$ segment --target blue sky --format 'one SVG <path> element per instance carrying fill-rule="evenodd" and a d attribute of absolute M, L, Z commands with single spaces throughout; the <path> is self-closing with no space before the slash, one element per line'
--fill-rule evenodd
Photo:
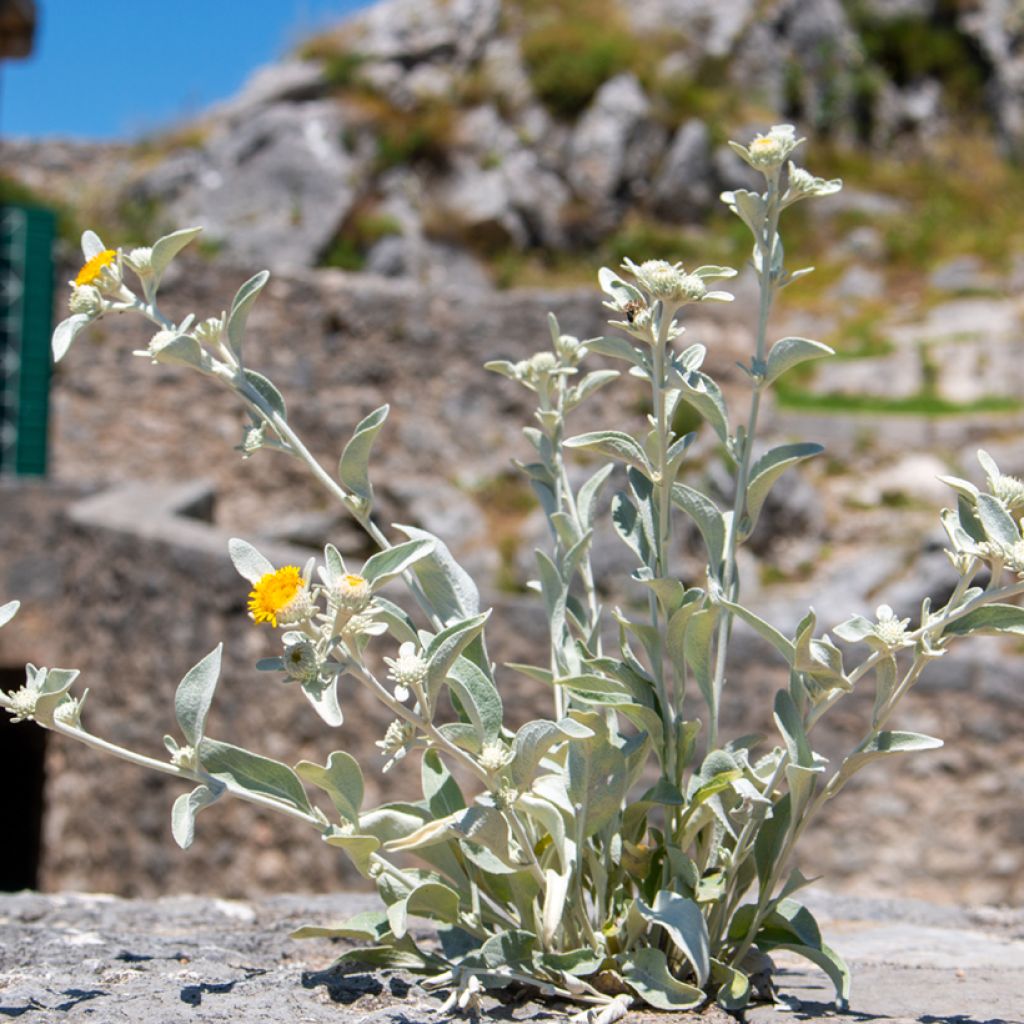
<path fill-rule="evenodd" d="M 96 139 L 130 139 L 179 121 L 236 92 L 252 70 L 286 53 L 302 38 L 369 4 L 367 0 L 105 0 L 100 4 L 69 0 L 38 0 L 39 15 L 34 54 L 27 59 L 0 61 L 0 137 L 66 136 Z"/>

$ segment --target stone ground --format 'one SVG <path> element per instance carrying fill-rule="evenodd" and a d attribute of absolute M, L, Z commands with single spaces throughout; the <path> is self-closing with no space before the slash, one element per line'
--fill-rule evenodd
<path fill-rule="evenodd" d="M 403 974 L 344 973 L 330 967 L 341 946 L 324 940 L 295 943 L 287 935 L 299 924 L 343 918 L 371 905 L 374 897 L 348 894 L 329 897 L 281 896 L 246 902 L 183 896 L 129 901 L 107 895 L 22 893 L 0 896 L 0 1018 L 23 1019 L 25 1024 L 230 1022 L 308 1024 L 430 1024 L 447 1018 L 438 1012 L 439 1001 Z M 809 900 L 833 945 L 845 955 L 855 975 L 851 1011 L 837 1014 L 831 1003 L 831 987 L 824 976 L 794 960 L 779 960 L 781 988 L 800 1003 L 789 1010 L 759 1005 L 747 1015 L 751 1024 L 791 1024 L 808 1021 L 858 1022 L 883 1019 L 891 1024 L 1022 1024 L 1024 1020 L 1024 911 L 941 907 L 909 900 L 869 900 L 816 893 Z M 490 1003 L 488 1020 L 564 1022 L 565 1008 L 521 1000 L 511 1004 Z M 670 1015 L 633 1011 L 627 1024 L 658 1024 Z M 713 1011 L 704 1015 L 677 1014 L 675 1019 L 707 1024 L 729 1019 Z"/>

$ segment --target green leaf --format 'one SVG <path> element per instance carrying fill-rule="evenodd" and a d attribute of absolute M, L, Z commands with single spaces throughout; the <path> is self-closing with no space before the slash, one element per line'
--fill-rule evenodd
<path fill-rule="evenodd" d="M 636 505 L 623 490 L 614 495 L 611 506 L 611 516 L 613 525 L 618 535 L 635 554 L 641 565 L 648 566 L 652 563 L 652 546 L 650 538 L 645 529 L 645 522 Z"/>
<path fill-rule="evenodd" d="M 683 652 L 686 663 L 690 666 L 702 695 L 710 709 L 714 710 L 716 701 L 714 690 L 714 671 L 712 661 L 712 647 L 718 623 L 718 608 L 712 607 L 695 612 L 687 623 L 683 644 Z"/>
<path fill-rule="evenodd" d="M 779 652 L 791 667 L 796 656 L 796 649 L 794 643 L 787 638 L 770 624 L 740 604 L 731 602 L 719 594 L 714 597 L 718 604 L 727 609 L 748 625 Z"/>
<path fill-rule="evenodd" d="M 194 747 L 198 746 L 203 737 L 206 721 L 220 672 L 223 643 L 218 646 L 185 674 L 178 687 L 175 696 L 175 711 L 177 720 L 188 743 Z"/>
<path fill-rule="evenodd" d="M 750 997 L 750 981 L 745 973 L 716 959 L 711 959 L 710 964 L 712 981 L 718 986 L 716 1001 L 718 1005 L 728 1012 L 737 1013 L 747 1007 Z"/>
<path fill-rule="evenodd" d="M 369 480 L 368 471 L 369 458 L 376 436 L 386 420 L 390 408 L 386 403 L 372 412 L 358 423 L 340 458 L 337 475 L 341 483 L 356 495 L 368 501 L 372 499 L 372 487 Z"/>
<path fill-rule="evenodd" d="M 646 946 L 621 959 L 623 980 L 647 1003 L 654 1008 L 668 1011 L 694 1009 L 701 1005 L 706 998 L 701 988 L 677 980 L 669 971 L 665 953 L 659 949 Z"/>
<path fill-rule="evenodd" d="M 15 600 L 6 603 L 0 607 L 0 627 L 4 626 L 14 618 L 20 607 L 20 601 Z"/>
<path fill-rule="evenodd" d="M 285 401 L 277 387 L 267 378 L 256 371 L 243 368 L 242 373 L 247 383 L 254 389 L 270 408 L 278 414 L 283 419 L 287 419 L 287 413 Z"/>
<path fill-rule="evenodd" d="M 401 939 L 377 946 L 366 946 L 346 951 L 337 959 L 336 964 L 357 964 L 380 968 L 423 972 L 428 969 L 441 969 L 444 965 L 443 961 L 419 950 L 409 935 Z"/>
<path fill-rule="evenodd" d="M 650 466 L 642 447 L 633 437 L 620 431 L 596 431 L 575 436 L 564 441 L 564 447 L 592 451 L 621 462 L 636 466 L 650 472 Z"/>
<path fill-rule="evenodd" d="M 364 565 L 361 573 L 365 579 L 376 587 L 401 574 L 421 559 L 426 557 L 434 551 L 437 542 L 427 539 L 407 541 L 378 552 L 369 558 Z"/>
<path fill-rule="evenodd" d="M 284 764 L 224 742 L 203 738 L 198 747 L 199 760 L 205 770 L 227 784 L 228 788 L 266 795 L 310 813 L 312 809 L 300 779 L 291 768 Z"/>
<path fill-rule="evenodd" d="M 709 566 L 714 576 L 719 576 L 726 543 L 727 526 L 725 517 L 712 500 L 700 492 L 684 484 L 675 484 L 672 488 L 672 501 L 692 518 L 698 527 L 707 549 Z"/>
<path fill-rule="evenodd" d="M 577 717 L 594 733 L 590 737 L 574 740 L 569 746 L 567 762 L 567 787 L 570 800 L 582 810 L 583 834 L 588 837 L 603 827 L 619 810 L 625 792 L 627 767 L 623 753 L 610 742 L 607 725 L 603 715 L 596 713 L 582 713 Z"/>
<path fill-rule="evenodd" d="M 459 911 L 459 895 L 448 886 L 438 882 L 425 882 L 418 885 L 405 897 L 387 908 L 387 916 L 392 932 L 398 940 L 404 937 L 408 930 L 408 920 L 409 916 L 427 918 L 452 924 L 457 923 Z"/>
<path fill-rule="evenodd" d="M 310 761 L 301 761 L 295 765 L 295 772 L 300 778 L 325 791 L 341 816 L 354 825 L 359 825 L 359 815 L 364 794 L 364 781 L 358 762 L 348 753 L 337 751 L 329 755 L 326 767 Z"/>
<path fill-rule="evenodd" d="M 151 287 L 154 291 L 158 286 L 162 277 L 172 260 L 195 238 L 203 231 L 202 227 L 192 227 L 178 230 L 160 238 L 152 245 L 151 262 L 153 277 L 153 283 Z"/>
<path fill-rule="evenodd" d="M 709 938 L 706 921 L 696 902 L 663 888 L 656 894 L 653 905 L 649 906 L 640 898 L 636 899 L 635 905 L 639 913 L 650 923 L 659 925 L 666 931 L 677 948 L 693 966 L 699 986 L 703 986 L 707 980 L 710 968 L 709 957 Z"/>
<path fill-rule="evenodd" d="M 476 615 L 480 605 L 478 589 L 470 576 L 456 561 L 445 544 L 431 533 L 412 526 L 395 524 L 395 528 L 413 540 L 432 540 L 435 546 L 431 554 L 416 563 L 413 569 L 433 610 L 446 625 Z"/>
<path fill-rule="evenodd" d="M 183 365 L 198 369 L 202 369 L 204 365 L 202 347 L 194 337 L 188 334 L 179 334 L 151 347 L 150 351 L 155 359 L 162 363 Z"/>
<path fill-rule="evenodd" d="M 230 558 L 237 572 L 250 583 L 255 584 L 265 575 L 275 571 L 273 564 L 252 545 L 246 541 L 238 538 L 230 538 L 228 545 Z"/>
<path fill-rule="evenodd" d="M 790 467 L 824 451 L 823 445 L 805 442 L 778 446 L 768 451 L 755 462 L 750 472 L 750 481 L 747 489 L 745 514 L 750 523 L 743 530 L 743 536 L 749 536 L 755 526 L 764 503 L 772 487 L 779 477 Z"/>
<path fill-rule="evenodd" d="M 91 322 L 91 318 L 85 314 L 75 314 L 60 322 L 52 334 L 51 346 L 54 364 L 60 362 L 65 356 L 78 333 Z"/>
<path fill-rule="evenodd" d="M 608 463 L 591 476 L 580 488 L 577 494 L 577 506 L 582 526 L 585 531 L 593 525 L 596 506 L 601 489 L 614 469 L 614 464 Z"/>
<path fill-rule="evenodd" d="M 490 677 L 478 665 L 461 656 L 454 663 L 448 671 L 447 686 L 455 693 L 477 731 L 482 745 L 495 742 L 500 736 L 503 718 L 503 706 L 499 692 Z"/>
<path fill-rule="evenodd" d="M 1021 539 L 1020 531 L 1014 519 L 1010 516 L 1002 502 L 990 495 L 982 493 L 978 495 L 976 502 L 976 510 L 987 539 L 998 545 L 1011 546 Z"/>
<path fill-rule="evenodd" d="M 190 792 L 179 796 L 175 801 L 172 810 L 172 834 L 177 845 L 183 849 L 189 848 L 194 840 L 195 819 L 199 811 L 215 802 L 227 788 L 221 783 L 211 780 L 210 784 L 200 785 Z"/>
<path fill-rule="evenodd" d="M 343 922 L 321 926 L 303 926 L 289 934 L 290 939 L 318 938 L 346 938 L 365 942 L 378 943 L 391 930 L 386 912 L 378 910 L 369 910 L 362 912 Z"/>
<path fill-rule="evenodd" d="M 541 761 L 553 746 L 568 739 L 592 736 L 592 730 L 571 719 L 563 719 L 557 723 L 547 720 L 536 720 L 526 723 L 517 731 L 513 744 L 513 751 L 507 770 L 510 781 L 519 791 L 528 791 L 539 768 Z"/>
<path fill-rule="evenodd" d="M 645 367 L 646 363 L 645 354 L 636 346 L 625 338 L 614 336 L 605 336 L 587 340 L 587 350 L 591 352 L 612 358 L 625 360 L 635 366 Z"/>
<path fill-rule="evenodd" d="M 935 749 L 943 746 L 943 741 L 928 735 L 904 731 L 886 731 L 881 732 L 860 747 L 845 759 L 839 773 L 844 779 L 851 776 L 866 764 L 881 757 L 893 754 Z"/>
<path fill-rule="evenodd" d="M 1006 604 L 994 603 L 973 610 L 957 618 L 946 625 L 943 631 L 943 636 L 961 636 L 975 633 L 990 634 L 1002 633 L 1019 635 L 1024 633 L 1024 608 Z"/>
<path fill-rule="evenodd" d="M 677 367 L 673 377 L 675 382 L 681 385 L 680 400 L 693 407 L 712 428 L 723 443 L 729 443 L 729 427 L 726 406 L 721 390 L 711 377 L 697 370 L 680 373 Z"/>
<path fill-rule="evenodd" d="M 436 750 L 431 749 L 424 753 L 421 763 L 421 780 L 424 796 L 431 814 L 437 819 L 446 817 L 466 808 L 466 803 L 458 784 L 444 764 Z"/>
<path fill-rule="evenodd" d="M 374 598 L 378 617 L 387 623 L 390 632 L 400 643 L 409 642 L 418 644 L 419 640 L 415 625 L 406 612 L 394 603 L 378 595 Z"/>
<path fill-rule="evenodd" d="M 431 700 L 435 698 L 456 660 L 469 644 L 481 633 L 490 614 L 490 610 L 464 620 L 453 623 L 431 640 L 425 652 L 425 656 L 428 663 L 427 676 L 427 693 Z"/>
<path fill-rule="evenodd" d="M 803 721 L 790 693 L 786 690 L 779 690 L 776 694 L 774 704 L 774 718 L 784 741 L 791 763 L 806 767 L 812 767 L 814 763 L 813 757 L 807 739 Z"/>
<path fill-rule="evenodd" d="M 374 836 L 361 834 L 347 834 L 336 832 L 324 835 L 324 840 L 328 845 L 344 850 L 360 874 L 365 878 L 372 878 L 370 873 L 372 865 L 371 855 L 381 847 L 381 841 Z"/>
<path fill-rule="evenodd" d="M 793 367 L 805 361 L 821 358 L 835 354 L 833 349 L 823 343 L 802 337 L 787 337 L 775 342 L 769 353 L 764 378 L 765 385 L 769 385 Z"/>
<path fill-rule="evenodd" d="M 761 885 L 765 885 L 773 872 L 775 864 L 781 854 L 789 828 L 791 817 L 790 809 L 791 803 L 790 795 L 786 794 L 773 806 L 771 816 L 762 823 L 757 834 L 754 850 L 755 863 L 758 879 Z"/>
<path fill-rule="evenodd" d="M 233 300 L 227 319 L 226 330 L 228 342 L 235 354 L 241 359 L 242 346 L 247 320 L 253 304 L 270 277 L 269 271 L 264 270 L 253 276 L 240 287 Z"/>

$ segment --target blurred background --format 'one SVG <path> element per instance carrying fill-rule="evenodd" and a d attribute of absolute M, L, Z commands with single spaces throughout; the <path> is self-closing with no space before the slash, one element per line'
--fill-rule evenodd
<path fill-rule="evenodd" d="M 22 599 L 21 615 L 0 634 L 0 686 L 19 687 L 25 661 L 82 668 L 89 729 L 159 757 L 179 676 L 224 637 L 226 669 L 211 723 L 217 736 L 287 761 L 351 749 L 368 768 L 368 800 L 412 796 L 417 772 L 375 773 L 387 719 L 358 693 L 345 691 L 346 724 L 332 736 L 297 695 L 251 670 L 274 642 L 244 617 L 246 589 L 226 560 L 227 537 L 243 534 L 277 561 L 302 561 L 327 538 L 356 562 L 372 552 L 299 469 L 271 452 L 239 460 L 242 416 L 210 382 L 129 356 L 148 339 L 139 321 L 103 320 L 51 374 L 47 343 L 81 259 L 77 239 L 90 226 L 111 246 L 150 243 L 166 229 L 202 223 L 204 236 L 167 277 L 162 295 L 170 315 L 217 315 L 249 274 L 268 266 L 275 274 L 250 320 L 249 362 L 282 387 L 294 423 L 328 466 L 362 416 L 386 400 L 394 406 L 375 460 L 380 522 L 415 522 L 445 538 L 496 609 L 488 635 L 497 661 L 544 660 L 544 615 L 525 587 L 546 527 L 512 461 L 528 452 L 518 432 L 532 413 L 520 389 L 479 369 L 488 358 L 520 359 L 547 346 L 547 310 L 580 338 L 604 332 L 595 270 L 627 256 L 746 266 L 750 242 L 717 195 L 757 183 L 725 143 L 788 121 L 808 137 L 799 161 L 819 176 L 844 178 L 843 193 L 787 210 L 782 228 L 789 264 L 817 270 L 783 294 L 771 331 L 825 340 L 839 355 L 779 387 L 765 417 L 766 440 L 823 440 L 828 453 L 776 493 L 742 563 L 745 592 L 758 611 L 789 632 L 812 602 L 822 629 L 884 602 L 915 618 L 925 596 L 941 602 L 953 587 L 937 511 L 951 500 L 938 474 L 981 478 L 974 451 L 985 446 L 1005 473 L 1024 474 L 1024 365 L 1020 353 L 1024 250 L 1024 8 L 1014 0 L 406 0 L 246 4 L 106 5 L 103 17 L 63 1 L 0 0 L 0 601 Z M 1024 649 L 1010 641 L 974 641 L 937 660 L 906 704 L 899 726 L 942 736 L 948 745 L 851 784 L 806 841 L 805 868 L 836 890 L 1020 905 L 1024 892 Z M 0 855 L 0 887 L 238 895 L 358 885 L 339 853 L 246 806 L 219 806 L 203 816 L 191 851 L 174 848 L 168 822 L 175 786 L 30 727 L 0 723 L 0 770 L 20 781 L 4 798 L 16 838 Z M 732 305 L 689 315 L 687 339 L 708 345 L 710 367 L 734 403 L 746 401 L 736 361 L 750 356 L 756 290 L 744 269 Z M 738 630 L 726 735 L 771 730 L 770 695 L 785 679 L 769 652 Z M 642 423 L 645 398 L 627 379 L 578 414 L 576 429 Z M 609 532 L 594 548 L 606 605 L 630 605 L 631 553 Z M 841 704 L 817 742 L 833 759 L 863 735 L 871 694 Z M 720 495 L 729 487 L 714 437 L 703 432 L 693 460 L 694 482 Z M 547 712 L 548 697 L 506 672 L 505 705 L 512 725 Z M 682 578 L 701 582 L 700 541 L 682 527 L 675 554 Z"/>

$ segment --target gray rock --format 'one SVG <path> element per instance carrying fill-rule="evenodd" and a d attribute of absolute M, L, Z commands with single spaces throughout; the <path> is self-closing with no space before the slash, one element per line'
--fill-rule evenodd
<path fill-rule="evenodd" d="M 991 100 L 1003 142 L 1010 151 L 1018 155 L 1024 150 L 1024 46 L 1022 42 L 1020 7 L 1014 0 L 982 0 L 964 11 L 959 18 L 959 25 L 976 41 L 993 68 L 993 80 L 990 84 Z"/>
<path fill-rule="evenodd" d="M 714 188 L 714 177 L 711 159 L 711 146 L 710 133 L 705 122 L 693 117 L 678 128 L 653 182 L 652 200 L 655 211 L 661 215 L 675 219 L 684 219 L 709 205 L 713 198 Z"/>
<path fill-rule="evenodd" d="M 942 263 L 929 274 L 928 283 L 934 289 L 952 292 L 989 291 L 996 289 L 999 283 L 993 275 L 986 272 L 980 260 L 974 256 L 962 256 Z"/>
<path fill-rule="evenodd" d="M 567 177 L 576 195 L 606 216 L 614 207 L 616 194 L 624 180 L 631 147 L 648 118 L 649 101 L 636 77 L 631 74 L 622 74 L 611 79 L 600 88 L 590 106 L 577 123 L 571 142 Z"/>
<path fill-rule="evenodd" d="M 699 39 L 702 50 L 712 57 L 723 57 L 729 54 L 738 38 L 753 16 L 756 8 L 755 0 L 647 0 L 643 3 L 618 0 L 633 26 L 641 31 L 662 30 L 669 25 L 675 26 L 692 39 Z"/>
<path fill-rule="evenodd" d="M 854 264 L 847 269 L 833 287 L 830 292 L 837 298 L 844 300 L 860 300 L 875 299 L 884 294 L 884 276 L 881 272 L 871 269 L 860 264 Z"/>
<path fill-rule="evenodd" d="M 356 199 L 365 167 L 342 147 L 341 136 L 344 123 L 338 107 L 326 100 L 300 104 L 280 103 L 250 111 L 243 117 L 221 123 L 200 150 L 177 154 L 136 183 L 135 194 L 166 206 L 169 217 L 177 224 L 203 223 L 208 238 L 223 243 L 228 254 L 242 261 L 278 268 L 314 264 Z"/>
<path fill-rule="evenodd" d="M 451 60 L 464 66 L 479 56 L 486 43 L 499 27 L 500 0 L 386 0 L 372 6 L 354 24 L 356 33 L 352 48 L 362 54 L 379 59 L 397 61 L 407 64 L 425 60 L 440 59 Z"/>
<path fill-rule="evenodd" d="M 325 85 L 323 67 L 319 62 L 288 59 L 256 69 L 247 81 L 239 94 L 227 102 L 214 108 L 211 112 L 214 117 L 223 116 L 236 118 L 250 114 L 259 108 L 282 102 L 299 102 L 318 98 L 323 95 Z"/>

